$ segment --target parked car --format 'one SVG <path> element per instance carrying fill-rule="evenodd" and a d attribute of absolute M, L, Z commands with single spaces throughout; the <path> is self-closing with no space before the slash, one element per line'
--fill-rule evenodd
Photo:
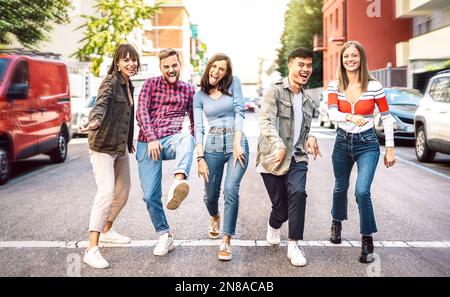
<path fill-rule="evenodd" d="M 257 108 L 257 106 L 254 101 L 254 98 L 250 97 L 244 97 L 244 107 L 246 112 L 255 112 Z"/>
<path fill-rule="evenodd" d="M 87 135 L 87 132 L 83 132 L 82 133 L 81 128 L 88 123 L 88 117 L 90 112 L 95 105 L 96 97 L 97 96 L 91 96 L 85 103 L 83 107 L 80 110 L 76 111 L 72 114 L 72 128 L 73 136 L 82 135 Z"/>
<path fill-rule="evenodd" d="M 67 69 L 66 65 L 61 61 L 45 57 L 41 53 L 19 50 L 0 50 L 0 184 L 6 183 L 12 170 L 13 165 L 16 160 L 27 158 L 43 153 L 47 154 L 53 162 L 64 162 L 67 155 L 67 148 L 71 135 L 71 114 L 69 85 Z"/>
<path fill-rule="evenodd" d="M 414 140 L 414 115 L 418 107 L 420 101 L 423 96 L 420 92 L 414 89 L 394 87 L 385 89 L 386 98 L 388 102 L 390 111 L 394 121 L 393 125 L 394 131 L 394 139 Z M 376 107 L 374 114 L 374 126 L 376 134 L 380 141 L 383 142 L 385 137 L 384 130 L 382 123 L 381 115 Z"/>
<path fill-rule="evenodd" d="M 328 97 L 326 91 L 323 91 L 320 96 L 320 100 L 318 114 L 318 120 L 319 126 L 328 127 L 335 130 L 337 129 L 337 123 L 333 122 L 330 121 L 328 114 Z"/>
<path fill-rule="evenodd" d="M 424 96 L 415 114 L 414 120 L 415 134 L 415 138 L 416 142 L 415 147 L 417 159 L 421 162 L 433 162 L 436 152 L 450 154 L 450 71 L 439 73 L 429 80 Z"/>

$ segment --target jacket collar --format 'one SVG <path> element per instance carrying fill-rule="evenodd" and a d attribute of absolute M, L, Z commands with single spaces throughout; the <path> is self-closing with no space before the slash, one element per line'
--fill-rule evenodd
<path fill-rule="evenodd" d="M 293 93 L 294 93 L 290 86 L 289 79 L 288 77 L 284 77 L 282 80 L 284 90 L 285 89 L 287 89 Z M 303 102 L 305 102 L 305 100 L 310 100 L 311 102 L 311 99 L 306 93 L 304 90 L 304 88 L 301 88 L 301 93 L 303 98 Z"/>

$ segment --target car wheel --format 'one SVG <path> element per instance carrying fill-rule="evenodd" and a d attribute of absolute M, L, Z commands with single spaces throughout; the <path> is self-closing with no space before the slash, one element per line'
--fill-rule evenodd
<path fill-rule="evenodd" d="M 423 162 L 432 162 L 434 159 L 436 152 L 432 151 L 427 144 L 426 140 L 426 136 L 424 126 L 420 126 L 416 132 L 415 147 L 416 154 L 418 161 Z"/>
<path fill-rule="evenodd" d="M 53 150 L 49 153 L 50 158 L 52 162 L 56 163 L 60 163 L 64 162 L 67 156 L 67 139 L 63 132 L 61 130 L 58 140 L 58 146 Z"/>
<path fill-rule="evenodd" d="M 0 184 L 4 184 L 8 181 L 12 168 L 12 164 L 10 154 L 7 148 L 0 148 Z"/>

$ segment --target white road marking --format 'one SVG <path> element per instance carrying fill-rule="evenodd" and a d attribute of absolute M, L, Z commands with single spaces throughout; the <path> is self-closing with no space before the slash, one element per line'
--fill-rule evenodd
<path fill-rule="evenodd" d="M 86 248 L 88 245 L 88 241 L 0 241 L 0 248 Z M 450 241 L 374 241 L 374 247 L 395 248 L 450 248 Z M 298 245 L 312 247 L 360 247 L 361 245 L 360 241 L 348 241 L 344 240 L 341 244 L 332 244 L 328 241 L 300 241 Z M 118 244 L 100 243 L 100 247 L 118 247 L 122 248 L 137 247 L 152 247 L 156 245 L 157 240 L 137 240 L 127 244 Z M 174 246 L 220 246 L 221 240 L 217 239 L 218 240 L 174 240 Z M 232 240 L 232 246 L 237 247 L 265 247 L 272 246 L 264 240 Z M 282 241 L 281 246 L 287 246 L 287 241 Z"/>
<path fill-rule="evenodd" d="M 435 170 L 429 168 L 425 166 L 409 161 L 404 158 L 397 155 L 397 159 L 407 164 L 423 170 L 433 174 L 444 178 L 450 180 L 450 176 L 439 172 Z"/>

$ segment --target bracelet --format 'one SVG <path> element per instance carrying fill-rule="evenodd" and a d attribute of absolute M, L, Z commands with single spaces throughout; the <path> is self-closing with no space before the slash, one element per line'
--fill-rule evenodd
<path fill-rule="evenodd" d="M 198 162 L 202 159 L 204 159 L 204 156 L 198 156 L 197 158 L 197 162 Z"/>

